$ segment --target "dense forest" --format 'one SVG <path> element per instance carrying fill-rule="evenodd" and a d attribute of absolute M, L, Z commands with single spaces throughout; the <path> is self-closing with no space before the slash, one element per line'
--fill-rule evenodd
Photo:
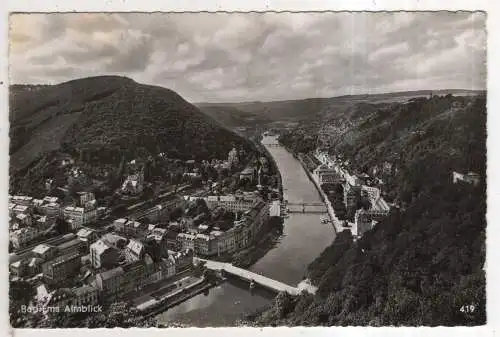
<path fill-rule="evenodd" d="M 363 170 L 382 161 L 391 161 L 401 168 L 387 187 L 404 206 L 391 212 L 390 216 L 364 235 L 360 240 L 354 242 L 349 231 L 340 232 L 333 243 L 309 267 L 308 276 L 319 288 L 315 296 L 302 294 L 296 299 L 281 293 L 269 308 L 247 319 L 257 325 L 395 325 L 399 326 L 438 325 L 481 325 L 486 323 L 484 264 L 485 260 L 486 198 L 486 97 L 465 98 L 448 96 L 416 99 L 406 104 L 394 104 L 369 114 L 362 121 L 334 140 L 331 153 L 342 153 L 353 161 L 353 169 Z M 479 186 L 452 182 L 452 170 L 463 172 L 474 171 L 482 176 Z"/>

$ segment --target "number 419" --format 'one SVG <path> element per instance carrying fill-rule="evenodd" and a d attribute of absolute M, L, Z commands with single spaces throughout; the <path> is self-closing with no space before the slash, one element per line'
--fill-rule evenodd
<path fill-rule="evenodd" d="M 472 304 L 470 305 L 464 305 L 460 308 L 460 312 L 465 313 L 473 313 L 475 310 L 476 309 L 474 305 Z"/>

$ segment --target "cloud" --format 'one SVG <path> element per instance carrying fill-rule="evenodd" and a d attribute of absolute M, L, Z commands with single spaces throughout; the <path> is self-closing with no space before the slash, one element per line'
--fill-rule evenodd
<path fill-rule="evenodd" d="M 486 83 L 486 48 L 485 17 L 484 13 L 450 12 L 407 12 L 343 13 L 197 13 L 157 13 L 151 14 L 123 13 L 13 14 L 10 18 L 10 74 L 12 83 L 55 83 L 80 77 L 108 74 L 118 74 L 128 76 L 139 82 L 171 88 L 190 101 L 199 102 L 273 100 L 349 94 L 355 93 L 448 88 L 485 89 Z"/>

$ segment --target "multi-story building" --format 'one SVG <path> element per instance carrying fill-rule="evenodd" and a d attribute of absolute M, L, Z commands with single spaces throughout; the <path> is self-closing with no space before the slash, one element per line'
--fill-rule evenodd
<path fill-rule="evenodd" d="M 103 272 L 96 275 L 96 285 L 98 290 L 104 293 L 104 297 L 110 299 L 110 300 L 115 298 L 121 293 L 122 289 L 122 285 L 124 281 L 124 269 L 120 266 Z"/>
<path fill-rule="evenodd" d="M 355 208 L 357 204 L 360 199 L 360 192 L 361 190 L 359 186 L 353 185 L 347 183 L 345 184 L 344 185 L 344 202 L 347 209 L 352 208 L 350 209 Z"/>
<path fill-rule="evenodd" d="M 249 209 L 254 205 L 255 201 L 260 199 L 258 197 L 251 195 L 244 195 L 242 194 L 240 195 L 211 196 L 204 198 L 206 202 L 209 209 L 212 209 L 216 207 L 221 207 L 225 209 L 230 211 L 237 212 L 245 211 Z"/>
<path fill-rule="evenodd" d="M 168 230 L 163 228 L 155 228 L 150 231 L 150 233 L 147 237 L 148 239 L 152 239 L 157 243 L 160 248 L 160 255 L 163 256 L 168 256 L 169 245 L 168 240 L 167 234 Z"/>
<path fill-rule="evenodd" d="M 33 197 L 25 196 L 20 196 L 14 195 L 16 196 L 11 196 L 9 201 L 19 205 L 28 206 L 33 206 Z"/>
<path fill-rule="evenodd" d="M 79 205 L 82 207 L 88 207 L 89 205 L 89 203 L 91 203 L 95 200 L 95 196 L 94 193 L 90 192 L 78 192 L 79 200 Z"/>
<path fill-rule="evenodd" d="M 327 165 L 323 164 L 316 168 L 313 172 L 313 173 L 316 177 L 319 183 L 319 184 L 332 183 L 342 183 L 344 180 L 334 169 L 330 168 Z"/>
<path fill-rule="evenodd" d="M 32 218 L 31 214 L 20 213 L 20 214 L 15 215 L 15 220 L 22 226 L 31 226 L 32 224 Z"/>
<path fill-rule="evenodd" d="M 50 219 L 54 219 L 58 218 L 61 214 L 61 209 L 62 209 L 60 204 L 55 202 L 50 202 L 52 203 L 46 203 L 40 206 L 40 212 L 45 215 Z"/>
<path fill-rule="evenodd" d="M 92 229 L 84 227 L 83 226 L 76 234 L 79 239 L 85 242 L 87 246 L 87 248 L 90 248 L 90 245 L 96 241 L 97 241 L 98 237 L 98 235 L 96 231 Z"/>
<path fill-rule="evenodd" d="M 82 254 L 86 252 L 87 252 L 87 243 L 79 238 L 75 238 L 75 239 L 62 243 L 57 246 L 58 253 L 62 255 L 63 254 L 71 254 L 75 253 Z"/>
<path fill-rule="evenodd" d="M 69 206 L 64 209 L 63 213 L 65 219 L 70 223 L 72 230 L 76 230 L 80 228 L 84 225 L 88 223 L 94 222 L 97 218 L 97 208 L 91 208 L 75 207 Z"/>
<path fill-rule="evenodd" d="M 187 249 L 195 251 L 195 240 L 196 236 L 194 234 L 184 233 L 179 233 L 177 236 L 178 247 L 182 250 L 187 250 Z"/>
<path fill-rule="evenodd" d="M 90 256 L 92 267 L 97 269 L 104 268 L 109 268 L 116 264 L 119 256 L 119 251 L 115 248 L 110 246 L 101 240 L 99 240 L 90 245 Z"/>
<path fill-rule="evenodd" d="M 81 262 L 81 255 L 77 253 L 68 254 L 59 256 L 54 259 L 47 262 L 42 265 L 43 275 L 44 279 L 49 283 L 54 284 L 75 276 L 79 273 Z"/>
<path fill-rule="evenodd" d="M 174 251 L 169 252 L 170 254 L 173 258 L 175 262 L 175 266 L 176 270 L 177 273 L 188 268 L 192 267 L 193 264 L 194 252 L 195 251 L 187 249 L 189 250 L 182 250 L 178 252 L 172 252 Z"/>
<path fill-rule="evenodd" d="M 40 235 L 39 230 L 33 227 L 25 227 L 10 232 L 10 241 L 11 241 L 14 248 L 17 249 L 23 247 L 30 242 L 36 238 Z"/>
<path fill-rule="evenodd" d="M 228 156 L 228 160 L 227 160 L 230 167 L 231 168 L 236 167 L 239 163 L 239 157 L 238 152 L 236 148 L 234 148 L 229 152 Z"/>
<path fill-rule="evenodd" d="M 146 252 L 144 246 L 141 241 L 133 240 L 134 239 L 130 240 L 125 250 L 125 254 L 126 260 L 130 262 L 139 261 L 143 259 Z"/>
<path fill-rule="evenodd" d="M 362 185 L 361 189 L 362 193 L 366 193 L 371 204 L 372 203 L 373 203 L 380 198 L 381 193 L 379 188 L 369 186 L 365 185 Z"/>
<path fill-rule="evenodd" d="M 57 255 L 58 251 L 59 250 L 55 247 L 47 244 L 42 244 L 38 245 L 32 250 L 33 256 L 37 257 L 45 261 L 51 260 L 53 258 Z"/>
<path fill-rule="evenodd" d="M 116 231 L 128 237 L 145 238 L 148 232 L 148 226 L 140 222 L 134 220 L 122 219 L 118 219 L 114 221 L 113 225 Z"/>
<path fill-rule="evenodd" d="M 138 173 L 129 175 L 125 180 L 121 188 L 122 192 L 132 194 L 139 194 L 143 192 L 144 186 L 144 172 L 142 168 Z"/>
<path fill-rule="evenodd" d="M 218 240 L 213 236 L 205 234 L 197 234 L 195 238 L 195 252 L 198 254 L 205 256 L 210 256 L 216 254 L 217 254 L 217 247 L 218 243 L 217 242 Z"/>
<path fill-rule="evenodd" d="M 79 307 L 79 306 L 94 305 L 98 305 L 98 290 L 96 287 L 89 285 L 82 285 L 84 286 L 72 288 L 71 291 L 73 293 L 73 297 L 69 305 L 73 305 Z"/>

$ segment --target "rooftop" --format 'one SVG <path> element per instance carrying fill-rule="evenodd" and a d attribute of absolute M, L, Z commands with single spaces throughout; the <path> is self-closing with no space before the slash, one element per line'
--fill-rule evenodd
<path fill-rule="evenodd" d="M 39 244 L 41 245 L 37 245 L 32 251 L 33 253 L 42 255 L 44 254 L 52 248 L 54 248 L 55 247 L 44 244 Z"/>

